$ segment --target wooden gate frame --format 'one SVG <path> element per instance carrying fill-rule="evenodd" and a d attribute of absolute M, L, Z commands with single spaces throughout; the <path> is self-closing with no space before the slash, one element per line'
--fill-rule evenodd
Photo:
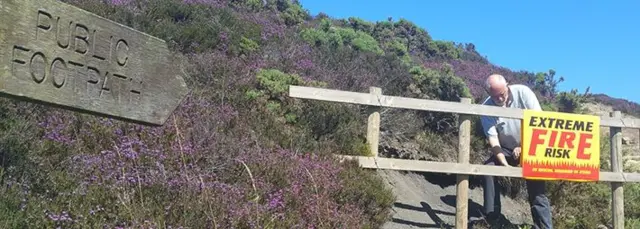
<path fill-rule="evenodd" d="M 523 119 L 523 109 L 508 108 L 471 104 L 471 98 L 462 98 L 460 102 L 453 102 L 419 99 L 382 95 L 380 87 L 369 87 L 369 93 L 362 93 L 310 87 L 289 85 L 289 97 L 347 103 L 371 106 L 373 108 L 368 117 L 367 140 L 373 156 L 358 156 L 336 155 L 345 159 L 353 159 L 358 161 L 361 167 L 368 168 L 457 174 L 456 193 L 456 229 L 467 229 L 469 175 L 484 175 L 522 178 L 522 169 L 518 167 L 510 167 L 469 164 L 471 124 L 470 117 L 476 115 Z M 379 107 L 386 107 L 460 114 L 459 129 L 459 139 L 457 163 L 384 158 L 378 156 L 380 118 Z M 599 181 L 610 182 L 612 193 L 612 212 L 614 229 L 624 229 L 624 211 L 623 184 L 627 182 L 640 182 L 640 173 L 623 173 L 622 153 L 622 128 L 629 128 L 640 129 L 640 119 L 621 118 L 621 111 L 614 111 L 607 117 L 601 117 L 600 126 L 610 127 L 611 165 L 612 172 L 601 171 Z"/>

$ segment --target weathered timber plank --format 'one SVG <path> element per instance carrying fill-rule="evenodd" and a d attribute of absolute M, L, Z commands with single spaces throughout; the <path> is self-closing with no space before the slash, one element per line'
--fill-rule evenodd
<path fill-rule="evenodd" d="M 382 95 L 377 96 L 366 93 L 353 92 L 311 87 L 299 86 L 291 85 L 289 89 L 289 96 L 297 98 L 357 104 L 364 105 L 409 109 L 461 114 L 504 117 L 506 118 L 523 119 L 523 110 L 514 108 L 506 108 L 476 104 L 462 104 L 458 102 L 453 102 L 433 100 L 429 100 Z M 600 116 L 600 120 L 601 126 L 631 128 L 640 129 L 640 120 L 627 118 L 613 118 L 604 116 Z"/>
<path fill-rule="evenodd" d="M 623 182 L 611 182 L 612 198 L 612 218 L 614 229 L 624 229 L 624 199 Z M 611 168 L 612 172 L 623 172 L 622 153 L 622 129 L 618 127 L 611 127 L 610 130 L 610 138 Z M 621 118 L 621 111 L 613 111 L 610 115 L 615 118 Z"/>
<path fill-rule="evenodd" d="M 380 130 L 380 107 L 368 107 L 370 108 L 368 120 L 367 125 L 367 135 L 366 139 L 370 149 L 371 154 L 375 157 L 379 156 L 378 155 L 379 142 Z M 374 87 L 370 87 L 370 93 L 376 95 L 381 95 L 381 88 Z"/>
<path fill-rule="evenodd" d="M 426 161 L 399 159 L 383 158 L 379 157 L 377 158 L 362 156 L 335 155 L 341 158 L 357 160 L 363 168 L 375 168 L 395 170 L 427 172 L 446 173 L 456 174 L 477 175 L 486 175 L 512 177 L 522 177 L 522 172 L 521 168 L 512 167 L 510 168 L 498 166 L 491 166 L 471 164 L 461 164 L 450 162 L 444 162 Z"/>
<path fill-rule="evenodd" d="M 445 112 L 474 115 L 487 115 L 494 116 L 494 114 L 500 114 L 501 117 L 516 118 L 522 119 L 523 115 L 522 110 L 518 109 L 486 106 L 475 104 L 464 104 L 457 102 L 452 102 L 433 100 L 429 100 L 410 98 L 383 95 L 377 96 L 366 93 L 361 93 L 328 89 L 290 85 L 289 96 L 297 98 L 301 98 L 326 101 L 340 102 L 367 105 L 399 108 Z"/>
<path fill-rule="evenodd" d="M 40 103 L 61 108 L 145 124 L 162 125 L 188 92 L 186 84 L 179 72 L 179 68 L 164 41 L 101 17 L 71 5 L 55 0 L 0 0 L 0 71 L 0 95 L 11 98 Z"/>
<path fill-rule="evenodd" d="M 455 225 L 456 229 L 467 229 L 468 217 L 468 201 L 469 175 L 459 174 L 456 177 L 457 182 L 456 187 L 456 221 Z M 459 126 L 458 155 L 457 162 L 461 164 L 469 164 L 470 153 L 471 125 L 470 115 L 460 115 Z M 471 104 L 471 98 L 462 98 L 460 102 L 463 104 Z"/>
<path fill-rule="evenodd" d="M 600 116 L 601 121 L 600 119 L 601 126 L 614 127 L 629 128 L 640 129 L 640 121 L 639 119 L 627 118 L 615 118 L 603 116 Z"/>
<path fill-rule="evenodd" d="M 405 171 L 431 172 L 440 173 L 475 175 L 485 175 L 511 177 L 522 177 L 522 169 L 519 167 L 513 167 L 493 166 L 474 164 L 459 164 L 451 162 L 440 162 L 386 158 L 377 157 L 377 158 L 361 156 L 335 155 L 343 160 L 357 160 L 361 166 L 365 168 L 398 170 Z M 640 173 L 633 173 L 611 172 L 601 171 L 599 181 L 606 182 L 640 182 Z"/>

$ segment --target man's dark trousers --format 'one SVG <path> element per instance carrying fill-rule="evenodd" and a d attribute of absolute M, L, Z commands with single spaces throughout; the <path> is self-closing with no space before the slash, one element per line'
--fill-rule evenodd
<path fill-rule="evenodd" d="M 553 229 L 550 203 L 545 194 L 545 182 L 538 180 L 526 180 L 527 189 L 528 193 L 532 216 L 534 224 L 534 228 L 539 229 Z M 500 191 L 496 189 L 498 186 L 497 180 L 492 176 L 484 176 L 484 182 L 483 186 L 484 192 L 484 210 L 486 215 L 497 216 L 501 214 Z M 511 150 L 504 148 L 502 148 L 503 153 L 509 164 L 516 167 L 520 162 L 514 156 Z M 488 165 L 502 165 L 499 161 L 496 156 L 492 156 L 483 164 Z"/>

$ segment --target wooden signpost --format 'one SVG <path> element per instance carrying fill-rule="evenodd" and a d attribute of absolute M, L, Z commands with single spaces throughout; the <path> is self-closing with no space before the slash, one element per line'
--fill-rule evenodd
<path fill-rule="evenodd" d="M 0 0 L 0 71 L 0 95 L 21 100 L 36 102 L 85 113 L 113 118 L 146 125 L 162 125 L 188 92 L 185 81 L 180 75 L 165 41 L 106 19 L 71 5 L 54 0 Z"/>

